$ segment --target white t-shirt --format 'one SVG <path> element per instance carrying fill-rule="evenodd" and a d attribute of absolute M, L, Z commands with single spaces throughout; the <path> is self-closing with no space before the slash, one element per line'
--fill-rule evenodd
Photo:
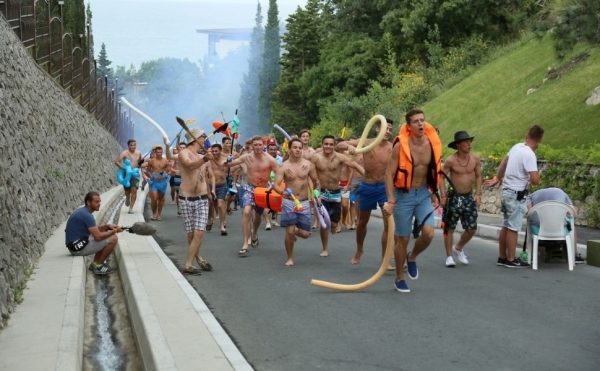
<path fill-rule="evenodd" d="M 527 188 L 529 181 L 529 172 L 538 171 L 537 164 L 537 159 L 535 154 L 531 148 L 524 143 L 518 143 L 512 147 L 508 154 L 508 161 L 503 181 L 503 188 L 508 188 L 517 191 L 521 191 Z"/>

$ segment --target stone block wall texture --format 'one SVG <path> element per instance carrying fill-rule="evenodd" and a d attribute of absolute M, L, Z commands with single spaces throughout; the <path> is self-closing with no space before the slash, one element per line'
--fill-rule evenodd
<path fill-rule="evenodd" d="M 15 305 L 13 293 L 23 286 L 31 269 L 42 254 L 44 244 L 53 230 L 77 207 L 83 204 L 84 195 L 91 190 L 102 192 L 116 185 L 114 159 L 122 149 L 117 142 L 99 123 L 43 71 L 39 68 L 8 25 L 0 15 L 0 155 L 2 159 L 0 163 L 0 329 Z"/>

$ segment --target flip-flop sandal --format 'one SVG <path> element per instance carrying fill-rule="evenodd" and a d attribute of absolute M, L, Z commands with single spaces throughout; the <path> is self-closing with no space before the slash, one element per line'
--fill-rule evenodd
<path fill-rule="evenodd" d="M 183 267 L 181 270 L 182 273 L 188 275 L 201 275 L 201 270 L 195 267 L 191 267 L 189 268 Z"/>
<path fill-rule="evenodd" d="M 204 271 L 212 271 L 213 269 L 212 265 L 206 261 L 201 261 L 203 262 L 199 262 L 200 269 Z"/>
<path fill-rule="evenodd" d="M 206 271 L 212 271 L 213 268 L 212 265 L 205 260 L 200 260 L 200 258 L 196 257 L 195 256 L 195 260 L 199 266 L 201 270 Z"/>
<path fill-rule="evenodd" d="M 241 257 L 247 257 L 249 254 L 249 250 L 247 249 L 242 249 L 238 252 L 238 256 Z"/>
<path fill-rule="evenodd" d="M 259 244 L 259 239 L 257 238 L 255 239 L 251 239 L 251 245 L 253 248 L 257 248 Z"/>

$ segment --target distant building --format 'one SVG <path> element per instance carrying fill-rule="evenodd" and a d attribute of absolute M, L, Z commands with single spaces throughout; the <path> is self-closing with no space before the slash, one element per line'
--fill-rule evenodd
<path fill-rule="evenodd" d="M 245 43 L 249 43 L 253 29 L 251 28 L 229 28 L 225 29 L 197 29 L 196 32 L 202 34 L 208 34 L 208 60 L 212 62 L 218 60 L 221 56 L 217 51 L 217 44 L 223 41 L 232 41 L 236 44 L 240 45 Z M 225 53 L 235 47 L 226 47 Z"/>

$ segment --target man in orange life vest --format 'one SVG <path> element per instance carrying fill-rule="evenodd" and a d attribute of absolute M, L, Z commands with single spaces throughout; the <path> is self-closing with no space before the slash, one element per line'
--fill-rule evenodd
<path fill-rule="evenodd" d="M 399 135 L 395 138 L 391 156 L 386 173 L 386 185 L 387 201 L 382 209 L 388 214 L 393 214 L 395 222 L 395 247 L 394 254 L 396 262 L 396 269 L 395 290 L 405 293 L 411 292 L 404 279 L 403 262 L 407 261 L 407 272 L 410 278 L 414 280 L 418 278 L 418 271 L 416 263 L 417 256 L 427 248 L 431 242 L 434 235 L 434 222 L 432 200 L 433 195 L 439 188 L 441 195 L 445 197 L 445 186 L 441 173 L 441 157 L 442 153 L 441 142 L 435 128 L 430 124 L 426 122 L 423 111 L 414 108 L 405 115 L 406 122 L 401 126 Z M 407 255 L 407 247 L 412 231 L 416 238 L 412 251 Z M 422 233 L 417 236 L 420 228 Z M 413 218 L 415 227 L 413 231 Z"/>

